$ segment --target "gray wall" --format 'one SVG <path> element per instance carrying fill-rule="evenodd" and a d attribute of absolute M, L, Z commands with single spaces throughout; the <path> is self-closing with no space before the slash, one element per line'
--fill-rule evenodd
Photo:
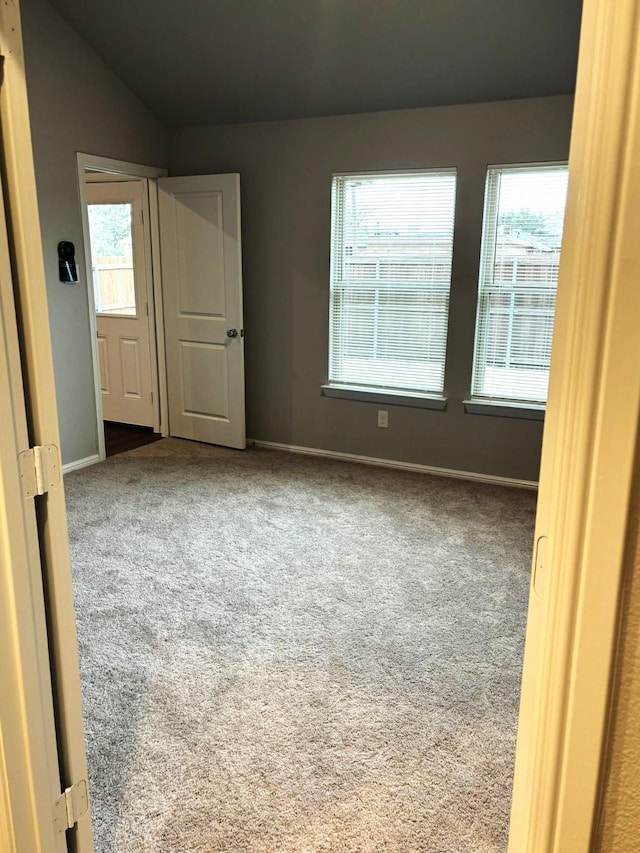
<path fill-rule="evenodd" d="M 453 469 L 534 480 L 538 477 L 542 424 L 534 421 L 465 414 L 461 401 L 469 395 L 486 165 L 566 159 L 569 147 L 572 103 L 571 97 L 547 98 L 314 119 L 170 130 L 170 172 L 174 175 L 239 171 L 241 176 L 246 347 L 247 433 L 250 438 L 419 463 Z M 445 394 L 450 398 L 446 413 L 390 405 L 388 430 L 376 428 L 378 404 L 323 398 L 319 388 L 327 378 L 330 190 L 332 172 L 413 168 L 455 166 L 459 171 Z"/>
<path fill-rule="evenodd" d="M 76 165 L 76 151 L 151 165 L 167 166 L 167 131 L 131 93 L 45 0 L 21 0 L 27 82 L 49 305 L 63 460 L 69 462 L 96 454 L 98 445 L 87 304 L 85 268 Z M 60 240 L 71 240 L 76 246 L 80 277 L 79 284 L 68 285 L 58 282 L 57 245 Z"/>

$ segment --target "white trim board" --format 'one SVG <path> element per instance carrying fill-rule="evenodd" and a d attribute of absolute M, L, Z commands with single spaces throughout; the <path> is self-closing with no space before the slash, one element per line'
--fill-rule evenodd
<path fill-rule="evenodd" d="M 71 472 L 77 470 L 99 463 L 101 459 L 99 454 L 95 454 L 90 456 L 73 461 L 62 465 L 62 471 L 63 475 Z"/>
<path fill-rule="evenodd" d="M 8 788 L 17 850 L 67 851 L 66 833 L 54 830 L 53 803 L 66 788 L 88 778 L 72 583 L 63 488 L 55 488 L 35 500 L 20 500 L 22 511 L 36 514 L 34 552 L 36 573 L 27 575 L 23 560 L 13 558 L 14 545 L 29 529 L 15 518 L 19 508 L 12 503 L 11 525 L 2 542 L 2 622 L 3 626 L 2 705 L 17 702 L 16 726 L 8 727 L 1 721 L 6 761 L 8 745 L 17 760 L 2 771 L 1 788 Z M 26 443 L 16 446 L 11 440 L 25 408 L 14 402 L 8 412 L 8 430 L 3 425 L 1 446 L 11 441 L 14 464 L 0 462 L 1 503 L 6 503 L 7 485 L 18 476 L 15 453 L 31 444 L 60 446 L 45 275 L 23 58 L 19 2 L 8 2 L 0 6 L 0 45 L 4 60 L 2 86 L 0 92 L 4 203 L 11 226 L 11 271 L 19 308 L 17 327 L 22 346 L 14 338 L 9 355 L 22 363 L 16 377 L 14 396 L 23 381 L 30 428 Z M 70 842 L 77 853 L 94 853 L 90 813 L 80 814 Z M 48 712 L 52 702 L 55 719 L 52 736 L 58 740 L 55 759 L 44 743 Z M 33 791 L 47 787 L 42 797 L 22 796 L 25 786 Z M 47 695 L 36 696 L 32 686 L 43 685 L 47 679 Z M 6 331 L 14 320 L 3 306 L 3 325 Z M 16 679 L 4 677 L 5 668 L 20 670 Z M 39 639 L 35 660 L 28 650 Z M 28 722 L 29 737 L 22 735 Z"/>
<path fill-rule="evenodd" d="M 104 173 L 112 173 L 117 176 L 125 175 L 134 178 L 146 178 L 153 179 L 166 176 L 168 173 L 166 168 L 134 163 L 94 154 L 78 152 L 76 156 L 79 170 L 96 171 Z"/>
<path fill-rule="evenodd" d="M 632 502 L 640 407 L 640 291 L 634 285 L 640 276 L 640 20 L 638 0 L 584 0 L 569 164 L 569 183 L 557 296 L 547 412 L 543 442 L 533 565 L 522 679 L 508 853 L 586 853 L 600 847 L 599 810 L 608 771 L 606 750 L 619 686 L 613 681 L 620 629 L 620 599 L 626 583 L 629 523 L 636 511 Z M 623 798 L 610 808 L 620 816 L 634 806 Z"/>
<path fill-rule="evenodd" d="M 375 466 L 464 480 L 525 489 L 535 490 L 539 487 L 537 482 L 473 472 L 469 472 L 443 468 L 421 464 L 380 458 L 321 449 L 253 439 L 247 439 L 247 446 L 254 446 L 285 451 L 300 454 L 348 461 Z"/>

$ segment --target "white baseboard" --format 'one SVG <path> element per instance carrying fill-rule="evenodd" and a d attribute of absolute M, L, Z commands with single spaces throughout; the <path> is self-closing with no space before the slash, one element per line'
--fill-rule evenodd
<path fill-rule="evenodd" d="M 62 469 L 63 475 L 75 470 L 91 466 L 101 461 L 98 453 L 93 455 L 71 462 L 62 465 Z"/>
<path fill-rule="evenodd" d="M 248 439 L 246 444 L 271 449 L 276 449 L 294 453 L 349 461 L 376 466 L 446 477 L 533 490 L 538 488 L 538 482 L 485 474 L 442 468 L 420 464 L 319 449 L 252 439 Z"/>

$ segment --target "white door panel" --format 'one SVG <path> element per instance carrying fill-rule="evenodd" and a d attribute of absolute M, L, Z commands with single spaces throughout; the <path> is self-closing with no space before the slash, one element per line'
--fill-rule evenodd
<path fill-rule="evenodd" d="M 142 181 L 89 182 L 86 187 L 90 227 L 94 284 L 96 295 L 96 318 L 102 394 L 103 416 L 105 420 L 147 426 L 154 425 L 153 387 L 143 226 L 142 218 L 143 190 Z M 114 235 L 113 245 L 105 247 L 104 231 L 110 225 Z M 124 229 L 123 223 L 130 211 L 130 228 Z M 121 234 L 121 246 L 114 243 Z"/>
<path fill-rule="evenodd" d="M 120 363 L 122 378 L 122 388 L 123 396 L 127 399 L 142 399 L 143 391 L 141 369 L 140 344 L 138 339 L 120 337 Z"/>
<path fill-rule="evenodd" d="M 159 179 L 158 183 L 170 433 L 174 436 L 239 448 L 245 448 L 244 354 L 242 299 L 239 176 L 233 174 Z"/>
<path fill-rule="evenodd" d="M 111 387 L 108 356 L 107 347 L 107 341 L 104 335 L 98 334 L 98 351 L 101 385 L 101 391 L 103 396 L 111 394 Z"/>

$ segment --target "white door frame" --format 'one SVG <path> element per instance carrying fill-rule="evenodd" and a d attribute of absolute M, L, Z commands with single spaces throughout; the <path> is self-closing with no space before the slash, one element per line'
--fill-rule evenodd
<path fill-rule="evenodd" d="M 0 97 L 1 123 L 9 230 L 18 327 L 22 348 L 22 374 L 30 444 L 60 447 L 47 296 L 26 86 L 19 2 L 6 2 L 0 6 L 0 46 L 4 60 Z M 3 683 L 4 699 L 24 703 L 23 684 L 37 682 L 44 686 L 47 671 L 54 685 L 46 699 L 55 706 L 60 781 L 63 788 L 87 779 L 87 771 L 74 608 L 63 488 L 57 486 L 37 499 L 36 509 L 42 570 L 39 578 L 46 589 L 47 619 L 34 600 L 25 613 L 13 597 L 4 601 L 3 626 L 18 636 L 29 622 L 48 639 L 48 653 L 35 659 L 25 657 L 13 661 L 22 683 Z M 23 729 L 25 749 L 18 764 L 13 764 L 9 778 L 0 772 L 0 801 L 5 809 L 26 779 L 30 784 L 42 768 L 41 728 L 47 724 L 46 713 L 41 702 L 32 702 L 28 713 L 38 720 L 35 728 Z M 90 815 L 84 815 L 72 831 L 75 853 L 93 852 Z M 10 552 L 6 561 L 4 582 L 15 589 L 24 586 L 24 565 Z M 6 513 L 7 485 L 18 476 L 18 459 L 2 459 L 0 497 Z M 22 829 L 27 835 L 32 828 L 34 838 L 42 837 L 42 821 L 51 821 L 52 809 L 45 815 L 22 815 L 31 825 Z M 11 408 L 3 411 L 4 421 L 15 422 L 20 416 L 14 397 Z M 46 841 L 23 848 L 44 853 L 58 848 Z M 12 525 L 6 532 L 7 544 L 19 533 Z M 18 345 L 14 340 L 12 350 L 18 353 Z"/>
<path fill-rule="evenodd" d="M 11 271 L 4 234 L 0 233 L 0 411 L 14 415 L 4 417 L 0 437 L 0 647 L 0 793 L 0 850 L 5 851 L 67 851 L 66 841 L 56 833 L 53 823 L 53 803 L 62 791 L 60 777 L 50 672 L 42 663 L 48 661 L 46 619 L 37 523 L 34 498 L 25 499 L 17 462 L 19 454 L 29 448 L 15 312 L 11 289 Z M 2 780 L 10 779 L 10 789 L 2 796 Z M 0 229 L 4 230 L 4 211 L 0 207 Z"/>
<path fill-rule="evenodd" d="M 145 194 L 145 214 L 148 218 L 148 224 L 145 228 L 145 259 L 149 316 L 149 333 L 151 352 L 152 378 L 154 409 L 154 431 L 168 435 L 167 401 L 160 261 L 156 179 L 167 175 L 168 170 L 89 154 L 77 153 L 78 186 L 82 219 L 84 250 L 84 265 L 89 318 L 95 397 L 96 420 L 98 440 L 98 454 L 101 461 L 106 458 L 104 435 L 101 388 L 95 307 L 95 297 L 91 275 L 91 255 L 86 190 L 86 174 L 87 170 L 144 180 L 147 190 Z"/>
<path fill-rule="evenodd" d="M 61 792 L 61 785 L 50 672 L 39 663 L 48 658 L 45 606 L 35 502 L 35 497 L 25 498 L 17 462 L 19 454 L 29 448 L 29 442 L 7 232 L 2 194 L 0 189 L 0 409 L 3 413 L 0 437 L 0 619 L 0 779 L 10 778 L 13 782 L 10 791 L 3 794 L 0 784 L 0 850 L 67 851 L 66 838 L 54 830 L 52 804 Z"/>
<path fill-rule="evenodd" d="M 591 849 L 597 821 L 611 713 L 612 682 L 619 630 L 619 612 L 640 412 L 640 209 L 640 17 L 637 0 L 585 0 L 569 167 L 569 183 L 536 523 L 536 540 L 526 638 L 509 849 L 510 853 L 584 853 Z"/>

